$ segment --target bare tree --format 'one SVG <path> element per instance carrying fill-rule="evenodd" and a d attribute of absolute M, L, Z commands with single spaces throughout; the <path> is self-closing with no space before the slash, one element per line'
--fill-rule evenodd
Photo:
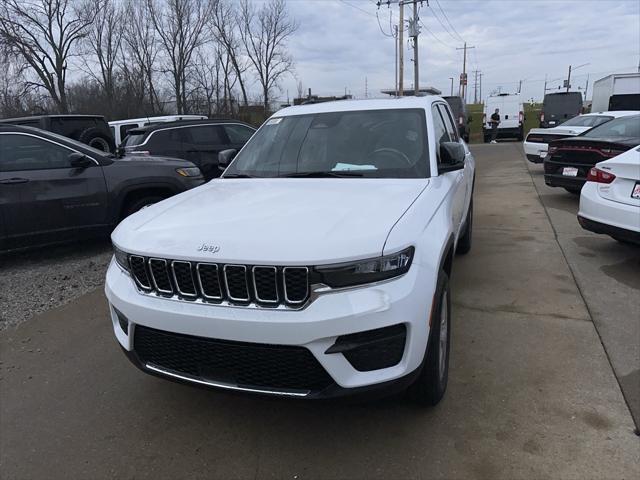
<path fill-rule="evenodd" d="M 210 40 L 205 29 L 210 19 L 214 5 L 213 0 L 147 0 L 147 4 L 151 18 L 164 53 L 167 58 L 176 100 L 176 109 L 178 114 L 186 114 L 188 71 L 195 51 Z"/>
<path fill-rule="evenodd" d="M 25 62 L 32 69 L 38 80 L 31 83 L 46 90 L 60 112 L 68 114 L 68 105 L 66 95 L 66 85 L 68 61 L 75 53 L 76 44 L 87 35 L 89 26 L 93 23 L 102 8 L 88 8 L 77 1 L 67 0 L 1 0 L 0 5 L 0 38 L 3 44 L 11 53 Z"/>
<path fill-rule="evenodd" d="M 95 74 L 93 68 L 88 69 L 89 74 L 98 82 L 104 96 L 109 100 L 114 101 L 116 93 L 116 85 L 117 61 L 119 60 L 123 41 L 124 30 L 122 25 L 123 13 L 115 4 L 113 0 L 92 0 L 90 5 L 94 8 L 98 7 L 104 1 L 104 7 L 99 12 L 86 37 L 86 43 L 90 52 L 99 66 L 99 74 Z M 88 63 L 85 57 L 85 64 Z"/>
<path fill-rule="evenodd" d="M 147 98 L 151 114 L 161 113 L 162 108 L 155 82 L 155 76 L 157 65 L 158 50 L 155 29 L 149 12 L 145 3 L 138 0 L 128 0 L 124 8 L 124 37 L 125 51 L 122 59 L 121 70 L 124 80 L 132 91 L 130 95 L 142 102 Z"/>
<path fill-rule="evenodd" d="M 284 0 L 270 0 L 257 10 L 249 0 L 241 0 L 239 27 L 241 38 L 247 54 L 255 70 L 262 89 L 262 98 L 265 111 L 269 108 L 270 95 L 273 89 L 277 87 L 282 76 L 293 71 L 293 60 L 286 47 L 287 40 L 296 30 L 298 26 L 294 20 L 289 19 L 286 9 L 286 4 Z"/>
<path fill-rule="evenodd" d="M 244 75 L 249 66 L 246 58 L 242 58 L 241 51 L 241 42 L 237 35 L 238 13 L 231 2 L 223 0 L 217 0 L 213 11 L 212 26 L 216 39 L 223 45 L 226 51 L 226 58 L 231 64 L 235 73 L 236 78 L 240 88 L 244 106 L 248 105 L 248 99 Z"/>

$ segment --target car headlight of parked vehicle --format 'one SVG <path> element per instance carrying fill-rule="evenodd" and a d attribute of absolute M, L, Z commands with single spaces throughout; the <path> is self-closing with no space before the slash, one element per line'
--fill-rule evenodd
<path fill-rule="evenodd" d="M 360 285 L 386 280 L 402 275 L 409 270 L 413 257 L 414 251 L 414 247 L 410 247 L 397 253 L 351 263 L 338 264 L 323 266 L 319 266 L 315 268 L 316 272 L 321 276 L 323 283 L 331 287 L 336 288 Z"/>
<path fill-rule="evenodd" d="M 128 258 L 128 254 L 125 252 L 119 249 L 115 245 L 113 246 L 114 252 L 114 257 L 118 265 L 124 270 L 128 273 L 130 273 L 130 268 Z"/>
<path fill-rule="evenodd" d="M 184 168 L 180 168 L 176 169 L 176 172 L 180 175 L 184 177 L 198 177 L 202 175 L 200 169 L 197 167 L 188 167 Z"/>

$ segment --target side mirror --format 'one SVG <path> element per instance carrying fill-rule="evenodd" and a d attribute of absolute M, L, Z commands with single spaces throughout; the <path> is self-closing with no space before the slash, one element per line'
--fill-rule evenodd
<path fill-rule="evenodd" d="M 237 153 L 237 149 L 229 149 L 218 152 L 218 168 L 221 170 L 225 170 L 229 165 Z"/>
<path fill-rule="evenodd" d="M 444 173 L 464 168 L 464 161 L 466 153 L 463 144 L 456 142 L 444 142 L 439 145 L 440 159 L 440 163 L 438 168 L 440 173 Z"/>
<path fill-rule="evenodd" d="M 81 153 L 74 152 L 68 155 L 68 159 L 69 163 L 72 167 L 79 168 L 87 168 L 95 163 L 87 156 Z"/>

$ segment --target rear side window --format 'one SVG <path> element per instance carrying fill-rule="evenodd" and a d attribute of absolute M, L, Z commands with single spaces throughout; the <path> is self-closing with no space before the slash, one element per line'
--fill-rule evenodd
<path fill-rule="evenodd" d="M 226 132 L 229 139 L 230 143 L 235 144 L 244 144 L 250 139 L 254 132 L 254 130 L 248 127 L 241 125 L 225 125 L 224 128 Z"/>
<path fill-rule="evenodd" d="M 126 147 L 131 147 L 139 145 L 144 141 L 147 132 L 133 132 L 128 134 L 128 136 L 122 141 L 122 145 Z"/>
<path fill-rule="evenodd" d="M 220 125 L 206 125 L 202 126 L 196 126 L 187 128 L 190 139 L 190 143 L 198 145 L 222 144 L 227 142 L 222 129 Z"/>
<path fill-rule="evenodd" d="M 27 135 L 11 134 L 0 135 L 0 171 L 14 171 L 37 170 L 64 168 L 70 168 L 68 157 L 72 151 L 69 149 L 45 140 Z"/>

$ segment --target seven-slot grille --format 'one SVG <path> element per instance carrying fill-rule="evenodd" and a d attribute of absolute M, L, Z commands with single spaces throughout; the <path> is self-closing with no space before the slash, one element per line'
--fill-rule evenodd
<path fill-rule="evenodd" d="M 250 266 L 235 264 L 221 264 L 162 259 L 153 257 L 149 258 L 130 254 L 129 259 L 132 275 L 138 287 L 144 292 L 190 300 L 198 299 L 213 303 L 227 302 L 238 305 L 256 304 L 265 307 L 276 307 L 281 305 L 293 308 L 301 307 L 309 297 L 309 271 L 307 267 Z"/>

